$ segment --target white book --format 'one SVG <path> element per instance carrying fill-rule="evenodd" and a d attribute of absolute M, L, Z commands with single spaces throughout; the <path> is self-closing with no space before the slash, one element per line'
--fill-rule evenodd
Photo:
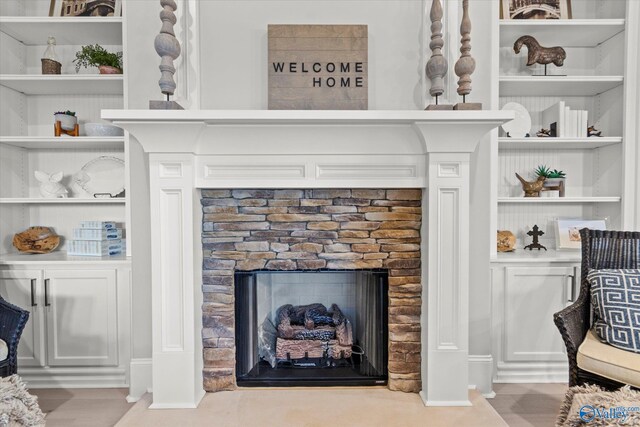
<path fill-rule="evenodd" d="M 115 222 L 107 221 L 81 221 L 80 223 L 80 227 L 82 228 L 97 229 L 110 229 L 117 228 L 117 224 Z"/>
<path fill-rule="evenodd" d="M 73 228 L 73 239 L 78 240 L 89 240 L 94 241 L 107 240 L 122 239 L 122 230 L 114 228 L 110 229 L 103 229 L 77 228 Z"/>
<path fill-rule="evenodd" d="M 588 126 L 588 112 L 589 111 L 585 110 L 583 112 L 582 122 L 581 127 L 582 125 L 581 132 L 581 136 L 583 137 L 587 137 L 588 135 L 588 130 L 587 132 Z"/>
<path fill-rule="evenodd" d="M 565 101 L 560 101 L 548 108 L 542 112 L 542 121 L 541 126 L 544 128 L 550 129 L 555 122 L 556 132 L 556 137 L 564 137 L 565 129 Z"/>
<path fill-rule="evenodd" d="M 67 240 L 67 252 L 75 254 L 96 254 L 116 250 L 126 250 L 126 243 L 124 239 L 116 239 L 118 240 L 106 241 L 73 240 Z"/>
<path fill-rule="evenodd" d="M 572 119 L 573 115 L 571 110 L 570 107 L 565 107 L 565 120 L 566 130 L 563 137 L 568 138 L 572 138 L 575 131 L 575 125 Z"/>

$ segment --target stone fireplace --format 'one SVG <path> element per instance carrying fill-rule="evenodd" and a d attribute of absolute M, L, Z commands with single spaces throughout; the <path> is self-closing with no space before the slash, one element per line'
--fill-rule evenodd
<path fill-rule="evenodd" d="M 420 320 L 422 300 L 421 261 L 422 189 L 257 189 L 218 190 L 204 189 L 202 193 L 203 294 L 204 389 L 208 391 L 230 390 L 235 387 L 236 346 L 234 329 L 235 319 L 233 300 L 235 271 L 272 270 L 356 270 L 383 269 L 388 271 L 388 384 L 390 389 L 411 392 L 420 392 L 421 346 Z"/>
<path fill-rule="evenodd" d="M 207 390 L 233 388 L 233 337 L 231 331 L 233 271 L 239 268 L 280 268 L 294 265 L 303 270 L 326 263 L 326 268 L 386 268 L 389 272 L 389 387 L 411 391 L 418 390 L 426 406 L 469 406 L 469 262 L 471 157 L 481 139 L 491 130 L 514 117 L 509 111 L 215 111 L 105 110 L 102 117 L 129 131 L 148 155 L 149 178 L 147 190 L 150 201 L 147 222 L 151 230 L 152 346 L 153 408 L 195 408 Z M 203 213 L 201 194 L 205 200 L 224 200 L 217 210 Z M 203 224 L 207 224 L 207 243 L 212 249 L 203 248 Z M 278 213 L 259 213 L 261 208 L 280 208 Z M 352 211 L 328 213 L 337 207 Z M 268 189 L 262 196 L 249 191 Z M 225 220 L 245 216 L 246 221 Z M 375 189 L 366 195 L 358 189 Z M 235 237 L 237 241 L 215 241 Z"/>

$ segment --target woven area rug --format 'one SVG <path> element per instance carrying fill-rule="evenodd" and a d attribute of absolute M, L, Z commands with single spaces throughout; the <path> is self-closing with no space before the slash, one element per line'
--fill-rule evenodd
<path fill-rule="evenodd" d="M 0 378 L 0 426 L 27 426 L 32 427 L 45 425 L 44 413 L 40 410 L 37 401 L 37 397 L 29 394 L 24 383 L 18 375 L 11 375 L 10 377 Z"/>
<path fill-rule="evenodd" d="M 556 422 L 556 427 L 594 426 L 640 426 L 640 392 L 631 390 L 628 385 L 612 393 L 594 385 L 571 387 L 568 391 Z"/>

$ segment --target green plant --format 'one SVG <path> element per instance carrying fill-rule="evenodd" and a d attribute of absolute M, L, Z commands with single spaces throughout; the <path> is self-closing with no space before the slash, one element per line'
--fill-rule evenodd
<path fill-rule="evenodd" d="M 74 116 L 76 115 L 76 112 L 72 112 L 72 111 L 67 110 L 65 111 L 58 111 L 53 114 L 56 115 L 61 114 L 65 115 Z"/>
<path fill-rule="evenodd" d="M 550 168 L 545 165 L 539 165 L 535 171 L 536 176 L 543 176 L 550 179 L 565 178 L 567 174 L 562 171 L 559 171 L 556 169 L 551 170 Z"/>
<path fill-rule="evenodd" d="M 113 53 L 108 51 L 98 44 L 83 46 L 80 51 L 76 52 L 76 59 L 72 60 L 75 63 L 76 71 L 77 72 L 83 67 L 87 68 L 91 66 L 99 66 L 104 65 L 122 69 L 122 52 Z"/>

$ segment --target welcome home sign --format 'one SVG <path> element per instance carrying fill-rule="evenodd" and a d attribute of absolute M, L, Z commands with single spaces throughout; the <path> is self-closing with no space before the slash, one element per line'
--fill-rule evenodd
<path fill-rule="evenodd" d="M 368 30 L 366 25 L 268 25 L 268 109 L 328 109 L 351 110 L 368 108 Z"/>

